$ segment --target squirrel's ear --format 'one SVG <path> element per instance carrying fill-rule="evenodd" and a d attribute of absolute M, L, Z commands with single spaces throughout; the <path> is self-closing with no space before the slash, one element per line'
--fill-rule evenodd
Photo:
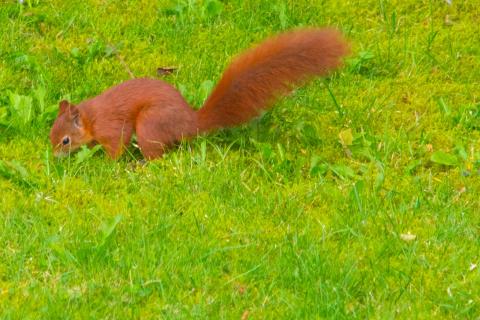
<path fill-rule="evenodd" d="M 60 113 L 61 114 L 67 111 L 70 106 L 71 106 L 70 102 L 67 101 L 67 100 L 63 100 L 59 103 L 59 107 Z"/>
<path fill-rule="evenodd" d="M 59 114 L 63 114 L 63 113 L 67 112 L 70 117 L 73 118 L 77 117 L 78 115 L 78 109 L 77 107 L 66 100 L 62 100 L 59 104 L 59 110 L 60 108 Z"/>
<path fill-rule="evenodd" d="M 75 107 L 74 106 L 75 111 L 76 112 L 72 114 L 72 118 L 74 126 L 77 128 L 82 128 L 83 126 L 83 124 L 79 115 L 78 109 Z"/>

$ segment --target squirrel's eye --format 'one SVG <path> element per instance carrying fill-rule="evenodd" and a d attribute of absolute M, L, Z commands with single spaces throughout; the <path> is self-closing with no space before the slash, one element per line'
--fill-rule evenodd
<path fill-rule="evenodd" d="M 64 137 L 63 141 L 62 139 L 62 144 L 65 145 L 69 144 L 70 142 L 70 138 L 68 137 Z"/>

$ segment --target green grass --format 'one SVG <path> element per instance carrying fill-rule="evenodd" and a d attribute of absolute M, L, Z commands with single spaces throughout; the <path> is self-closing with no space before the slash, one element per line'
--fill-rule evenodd
<path fill-rule="evenodd" d="M 24 5 L 4 0 L 0 5 L 0 319 L 113 319 L 242 318 L 325 318 L 480 319 L 480 247 L 480 39 L 478 33 L 479 10 L 477 1 L 407 1 L 265 1 L 108 1 L 25 0 Z M 134 148 L 117 162 L 111 162 L 101 150 L 93 154 L 85 150 L 64 160 L 52 159 L 47 135 L 59 100 L 69 98 L 76 103 L 130 77 L 125 64 L 135 76 L 157 77 L 156 67 L 173 66 L 179 69 L 165 79 L 179 87 L 192 105 L 199 106 L 233 55 L 266 37 L 286 29 L 311 25 L 332 25 L 342 29 L 353 43 L 354 52 L 344 68 L 328 79 L 317 80 L 277 103 L 274 109 L 245 127 L 224 131 L 183 144 L 159 160 L 142 165 L 140 154 Z"/>

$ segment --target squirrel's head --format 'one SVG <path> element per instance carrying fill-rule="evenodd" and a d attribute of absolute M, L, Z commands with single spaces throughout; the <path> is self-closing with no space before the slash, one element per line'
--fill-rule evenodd
<path fill-rule="evenodd" d="M 59 103 L 59 113 L 50 131 L 50 139 L 55 156 L 64 156 L 86 144 L 92 141 L 92 138 L 86 129 L 80 115 L 79 109 L 74 105 L 67 101 L 64 100 Z"/>

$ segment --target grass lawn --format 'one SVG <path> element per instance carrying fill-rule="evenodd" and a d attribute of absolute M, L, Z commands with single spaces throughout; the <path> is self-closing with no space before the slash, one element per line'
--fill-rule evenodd
<path fill-rule="evenodd" d="M 268 1 L 216 0 L 115 0 L 25 0 L 23 5 L 14 0 L 2 0 L 0 8 L 0 319 L 160 319 L 197 318 L 258 319 L 325 318 L 480 319 L 480 146 L 480 12 L 478 1 L 402 0 L 335 1 L 303 0 Z M 276 104 L 272 110 L 246 126 L 223 131 L 185 143 L 158 160 L 145 164 L 134 146 L 117 162 L 110 161 L 102 150 L 84 150 L 63 160 L 53 159 L 47 134 L 62 98 L 78 102 L 133 76 L 162 78 L 178 87 L 193 106 L 200 106 L 232 57 L 267 36 L 295 27 L 314 25 L 339 27 L 352 42 L 353 52 L 345 67 L 327 79 L 317 79 Z M 172 75 L 157 75 L 157 67 L 176 67 Z"/>

